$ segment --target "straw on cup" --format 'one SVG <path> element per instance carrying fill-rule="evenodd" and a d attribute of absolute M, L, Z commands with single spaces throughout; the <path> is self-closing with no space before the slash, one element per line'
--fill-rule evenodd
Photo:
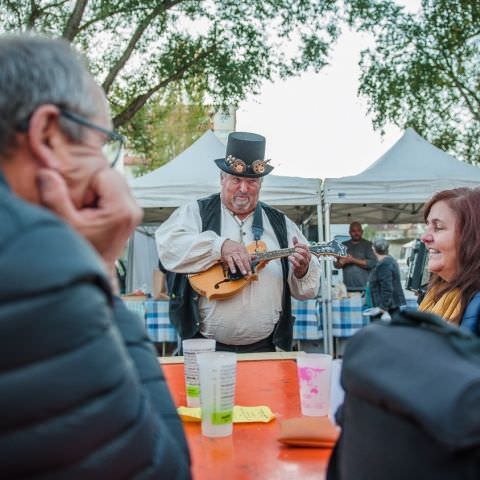
<path fill-rule="evenodd" d="M 186 339 L 188 340 L 183 340 L 182 345 L 184 360 L 185 381 L 187 406 L 192 407 L 200 407 L 200 387 L 198 366 L 197 359 L 197 354 L 204 352 L 214 352 L 215 350 L 216 343 L 214 339 Z"/>

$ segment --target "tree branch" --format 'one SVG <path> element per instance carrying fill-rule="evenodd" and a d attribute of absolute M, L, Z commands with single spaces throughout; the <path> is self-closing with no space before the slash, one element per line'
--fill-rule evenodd
<path fill-rule="evenodd" d="M 30 13 L 26 21 L 27 27 L 29 30 L 33 28 L 36 20 L 40 17 L 41 11 L 39 7 L 35 2 L 35 0 L 30 0 Z"/>
<path fill-rule="evenodd" d="M 92 25 L 96 23 L 104 21 L 105 19 L 113 16 L 114 15 L 119 15 L 127 13 L 133 17 L 138 12 L 143 12 L 149 9 L 144 6 L 140 6 L 136 8 L 131 8 L 127 5 L 124 9 L 117 9 L 113 12 L 109 10 L 104 10 L 102 14 L 95 17 L 91 19 L 79 26 L 78 31 L 79 32 L 83 31 L 87 29 Z"/>
<path fill-rule="evenodd" d="M 11 9 L 13 11 L 13 15 L 16 17 L 17 27 L 19 30 L 22 24 L 23 20 L 20 10 L 16 1 L 11 2 L 7 0 L 6 4 L 7 8 Z"/>
<path fill-rule="evenodd" d="M 480 29 L 478 30 L 473 32 L 464 39 L 467 41 L 471 41 L 473 40 L 480 35 Z"/>
<path fill-rule="evenodd" d="M 142 5 L 136 8 L 132 8 L 127 5 L 124 9 L 117 9 L 113 12 L 111 11 L 105 10 L 103 14 L 93 18 L 81 25 L 78 29 L 79 32 L 83 31 L 87 29 L 92 25 L 96 23 L 101 22 L 113 15 L 119 15 L 124 13 L 128 13 L 133 19 L 135 13 L 140 12 L 145 12 L 149 8 Z M 179 3 L 181 3 L 186 0 L 176 0 L 164 4 L 164 10 L 166 11 Z"/>
<path fill-rule="evenodd" d="M 163 2 L 163 4 L 157 5 L 151 13 L 144 18 L 137 27 L 123 53 L 108 73 L 102 85 L 102 87 L 107 94 L 109 91 L 117 75 L 123 68 L 134 51 L 137 44 L 145 31 L 150 25 L 153 20 L 160 14 L 185 0 L 172 0 Z"/>
<path fill-rule="evenodd" d="M 47 4 L 43 7 L 40 7 L 34 0 L 30 0 L 30 13 L 25 21 L 27 29 L 33 29 L 35 26 L 35 22 L 40 18 L 47 12 L 52 9 L 59 7 L 66 3 L 69 0 L 61 0 L 55 3 L 51 3 Z M 19 29 L 23 22 L 20 11 L 19 9 L 15 8 L 15 12 L 17 15 Z"/>
<path fill-rule="evenodd" d="M 139 95 L 120 113 L 114 117 L 113 122 L 114 127 L 117 128 L 125 124 L 141 109 L 152 95 L 168 85 L 171 82 L 180 80 L 184 77 L 186 72 L 197 62 L 208 55 L 213 51 L 214 47 L 213 46 L 205 50 L 194 56 L 191 61 L 186 63 L 174 73 L 151 88 L 143 94 Z"/>
<path fill-rule="evenodd" d="M 134 51 L 137 44 L 144 32 L 150 25 L 153 19 L 163 11 L 163 6 L 157 6 L 154 10 L 141 21 L 134 32 L 127 46 L 122 54 L 115 64 L 108 73 L 102 85 L 105 92 L 108 93 L 115 79 L 119 72 L 124 66 Z"/>
<path fill-rule="evenodd" d="M 455 72 L 451 62 L 451 56 L 441 48 L 433 48 L 442 58 L 445 64 L 442 64 L 429 54 L 425 45 L 421 46 L 417 43 L 417 51 L 421 51 L 426 57 L 430 58 L 436 67 L 440 70 L 444 72 L 453 83 L 466 105 L 468 109 L 477 120 L 480 120 L 480 98 L 466 85 L 461 82 Z M 478 104 L 478 108 L 474 108 L 472 100 Z"/>
<path fill-rule="evenodd" d="M 480 99 L 468 86 L 463 84 L 455 73 L 451 64 L 449 56 L 446 55 L 444 51 L 440 51 L 440 53 L 444 59 L 447 70 L 446 72 L 447 74 L 453 82 L 467 106 L 470 111 L 475 118 L 480 121 Z M 475 101 L 478 106 L 476 109 L 472 103 L 472 100 Z"/>
<path fill-rule="evenodd" d="M 71 42 L 75 37 L 79 31 L 79 26 L 85 10 L 88 0 L 76 0 L 74 8 L 68 20 L 64 30 L 62 34 L 62 37 Z"/>

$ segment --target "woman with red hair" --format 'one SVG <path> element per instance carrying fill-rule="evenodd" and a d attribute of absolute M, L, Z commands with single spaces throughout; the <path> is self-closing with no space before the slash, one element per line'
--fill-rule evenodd
<path fill-rule="evenodd" d="M 461 328 L 480 336 L 480 188 L 457 188 L 438 192 L 425 204 L 424 215 L 427 228 L 421 238 L 429 252 L 428 269 L 432 273 L 427 292 L 418 309 L 432 312 L 441 316 L 449 322 L 457 325 Z"/>

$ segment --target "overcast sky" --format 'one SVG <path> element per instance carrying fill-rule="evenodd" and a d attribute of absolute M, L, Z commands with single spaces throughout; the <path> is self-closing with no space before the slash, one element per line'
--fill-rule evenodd
<path fill-rule="evenodd" d="M 366 100 L 357 97 L 360 51 L 369 45 L 369 37 L 345 30 L 331 54 L 331 64 L 316 74 L 310 73 L 286 81 L 264 84 L 260 95 L 248 99 L 240 105 L 237 114 L 237 130 L 261 133 L 267 138 L 267 158 L 272 158 L 273 174 L 321 178 L 353 175 L 361 172 L 379 157 L 399 139 L 403 132 L 393 125 L 389 126 L 384 137 L 374 131 L 367 110 Z M 403 0 L 402 4 L 415 11 L 419 4 L 419 0 Z"/>

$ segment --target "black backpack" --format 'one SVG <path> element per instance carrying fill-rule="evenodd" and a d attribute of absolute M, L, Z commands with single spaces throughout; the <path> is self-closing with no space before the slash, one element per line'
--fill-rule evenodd
<path fill-rule="evenodd" d="M 342 428 L 340 437 L 335 447 L 328 467 L 327 480 L 480 480 L 480 339 L 449 324 L 436 315 L 419 312 L 402 312 L 395 315 L 391 322 L 376 322 L 361 330 L 348 343 L 343 360 L 341 380 L 346 398 L 337 413 L 337 420 Z"/>

